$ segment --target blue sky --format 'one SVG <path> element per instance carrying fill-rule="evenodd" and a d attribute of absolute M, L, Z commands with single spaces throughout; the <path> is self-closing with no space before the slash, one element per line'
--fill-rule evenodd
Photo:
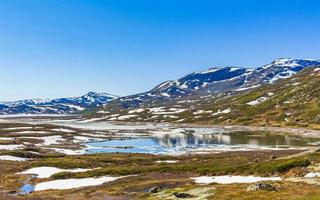
<path fill-rule="evenodd" d="M 320 1 L 314 0 L 303 1 L 293 0 L 215 0 L 74 0 L 0 0 L 0 100 L 10 100 L 41 97 L 51 98 L 81 95 L 89 91 L 97 91 L 123 95 L 146 91 L 164 80 L 175 79 L 194 71 L 203 70 L 213 66 L 235 66 L 254 67 L 266 64 L 278 57 L 320 58 Z"/>

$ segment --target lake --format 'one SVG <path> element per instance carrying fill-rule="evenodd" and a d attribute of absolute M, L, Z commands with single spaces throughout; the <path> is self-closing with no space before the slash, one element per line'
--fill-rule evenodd
<path fill-rule="evenodd" d="M 212 151 L 248 150 L 259 149 L 263 149 L 298 148 L 316 145 L 320 140 L 318 139 L 304 138 L 293 136 L 264 132 L 246 132 L 243 131 L 239 132 L 232 132 L 228 133 L 222 132 L 218 132 L 209 134 L 191 133 L 167 134 L 158 134 L 153 136 L 137 138 L 131 138 L 113 139 L 105 141 L 96 141 L 85 143 L 88 148 L 87 151 L 90 153 L 113 153 L 117 152 L 126 153 L 139 153 L 162 154 L 177 154 L 189 152 L 199 152 L 197 153 Z"/>

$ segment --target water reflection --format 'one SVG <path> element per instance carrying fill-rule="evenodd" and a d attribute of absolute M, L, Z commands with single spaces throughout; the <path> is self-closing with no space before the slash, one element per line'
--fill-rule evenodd
<path fill-rule="evenodd" d="M 155 153 L 163 153 L 195 150 L 200 149 L 219 149 L 223 148 L 227 149 L 254 148 L 268 147 L 279 148 L 298 146 L 308 146 L 308 143 L 315 142 L 314 140 L 285 135 L 262 132 L 232 132 L 228 133 L 224 132 L 216 132 L 218 133 L 206 134 L 185 133 L 165 134 L 158 134 L 154 136 L 146 138 L 114 140 L 86 143 L 89 148 L 89 153 L 108 152 Z"/>
<path fill-rule="evenodd" d="M 159 145 L 167 147 L 184 146 L 192 145 L 215 144 L 236 145 L 241 144 L 245 144 L 263 146 L 284 146 L 282 145 L 291 146 L 305 146 L 311 140 L 309 139 L 293 137 L 294 136 L 290 137 L 286 135 L 266 133 L 264 132 L 255 133 L 247 132 L 232 132 L 230 133 L 226 133 L 204 134 L 194 134 L 190 133 L 184 134 L 174 134 L 172 135 L 168 134 L 164 134 L 160 136 L 154 137 L 153 138 Z"/>

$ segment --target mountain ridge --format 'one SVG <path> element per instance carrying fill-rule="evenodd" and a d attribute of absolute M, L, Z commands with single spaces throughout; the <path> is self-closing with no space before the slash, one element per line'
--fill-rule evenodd
<path fill-rule="evenodd" d="M 240 96 L 255 90 L 259 90 L 262 86 L 269 86 L 290 78 L 302 72 L 306 69 L 315 66 L 320 66 L 320 60 L 316 59 L 309 59 L 305 60 L 297 59 L 287 59 L 281 58 L 259 68 L 251 69 L 224 67 L 226 68 L 210 68 L 209 70 L 201 72 L 195 72 L 174 81 L 167 81 L 160 84 L 148 92 L 121 98 L 112 101 L 101 108 L 94 112 L 89 113 L 84 117 L 99 120 L 139 121 L 154 122 L 196 122 L 198 117 L 200 119 L 201 114 L 214 114 L 219 117 L 220 114 L 227 114 L 233 111 L 227 108 L 223 108 L 216 110 L 208 110 L 199 108 L 209 106 L 216 102 L 225 100 L 228 101 L 234 97 Z M 215 91 L 209 92 L 198 90 L 194 94 L 192 90 L 207 81 L 214 85 Z M 189 95 L 182 96 L 176 95 L 171 99 L 166 96 L 173 97 L 168 93 L 177 91 L 177 85 L 181 86 L 185 84 L 193 87 L 186 87 L 180 88 L 179 95 L 186 88 L 191 89 Z M 238 73 L 236 77 L 231 75 L 224 79 L 216 75 L 217 71 L 224 72 L 228 72 L 233 71 Z M 193 85 L 195 78 L 199 80 L 199 75 L 211 74 L 215 75 L 212 77 L 205 76 L 205 81 L 199 82 Z M 187 120 L 183 118 L 191 109 L 200 115 L 189 115 L 196 118 Z M 163 95 L 162 92 L 167 92 L 168 95 Z M 134 104 L 135 100 L 138 103 Z"/>
<path fill-rule="evenodd" d="M 210 68 L 207 70 L 199 72 L 194 72 L 176 80 L 164 81 L 152 89 L 146 92 L 119 98 L 110 102 L 105 109 L 112 111 L 116 109 L 130 109 L 137 108 L 141 106 L 151 106 L 174 100 L 186 98 L 189 96 L 211 96 L 215 97 L 225 93 L 234 93 L 253 89 L 265 84 L 269 84 L 281 79 L 284 79 L 290 77 L 305 68 L 316 65 L 320 65 L 320 59 L 297 59 L 281 58 L 275 60 L 268 64 L 261 67 L 255 68 L 228 67 L 218 68 Z"/>
<path fill-rule="evenodd" d="M 72 97 L 53 99 L 39 99 L 41 98 L 12 101 L 4 101 L 0 102 L 0 114 L 4 115 L 7 114 L 70 114 L 79 112 L 87 108 L 93 107 L 100 106 L 118 97 L 107 93 L 89 92 L 87 94 L 80 96 L 76 97 Z"/>

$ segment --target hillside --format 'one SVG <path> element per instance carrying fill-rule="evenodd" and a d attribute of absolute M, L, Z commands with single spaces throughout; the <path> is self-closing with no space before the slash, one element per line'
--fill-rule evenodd
<path fill-rule="evenodd" d="M 320 128 L 320 72 L 319 68 L 309 67 L 287 79 L 279 80 L 271 84 L 267 84 L 250 90 L 225 93 L 218 96 L 205 95 L 201 96 L 191 96 L 182 100 L 178 100 L 160 104 L 156 106 L 148 106 L 131 109 L 121 109 L 116 112 L 100 111 L 95 114 L 97 120 L 143 121 L 146 122 L 167 122 L 194 123 L 217 124 L 232 124 L 249 125 L 292 126 L 316 128 Z"/>
<path fill-rule="evenodd" d="M 194 111 L 190 112 L 188 116 L 186 116 L 185 121 L 207 123 L 222 123 L 247 125 L 252 124 L 256 125 L 285 126 L 296 126 L 303 127 L 320 128 L 320 72 L 319 68 L 309 68 L 288 79 L 283 80 L 270 85 L 266 85 L 256 89 L 248 93 L 238 96 L 220 99 L 213 103 L 199 108 L 205 111 L 211 111 L 214 113 L 206 114 L 194 114 Z M 179 118 L 184 118 L 181 114 Z"/>
<path fill-rule="evenodd" d="M 135 109 L 133 108 L 156 106 L 163 104 L 169 104 L 173 101 L 182 101 L 190 98 L 191 97 L 201 96 L 201 98 L 211 97 L 215 98 L 225 94 L 225 93 L 245 91 L 263 85 L 272 83 L 278 80 L 287 78 L 308 67 L 316 65 L 320 65 L 320 60 L 316 59 L 295 59 L 281 58 L 275 60 L 268 64 L 258 68 L 225 67 L 216 67 L 200 72 L 194 72 L 176 80 L 166 81 L 158 85 L 149 91 L 143 93 L 122 97 L 108 103 L 108 106 L 103 109 L 109 112 L 118 112 L 122 109 Z"/>

